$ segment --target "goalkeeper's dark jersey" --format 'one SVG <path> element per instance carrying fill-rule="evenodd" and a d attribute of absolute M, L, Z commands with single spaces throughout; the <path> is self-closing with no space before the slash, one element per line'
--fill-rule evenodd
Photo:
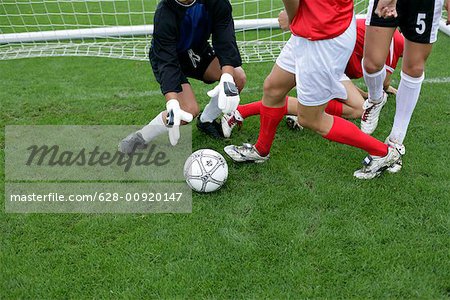
<path fill-rule="evenodd" d="M 179 56 L 190 49 L 199 51 L 208 45 L 208 40 L 212 35 L 212 43 L 215 53 L 219 60 L 221 66 L 228 65 L 237 67 L 242 64 L 236 41 L 232 16 L 232 10 L 231 5 L 228 0 L 198 0 L 192 5 L 188 7 L 184 7 L 173 0 L 162 0 L 158 5 L 154 18 L 154 32 L 150 52 L 150 58 L 154 69 L 158 74 L 162 93 L 165 94 L 169 92 L 182 92 L 181 86 L 184 76 L 180 67 Z"/>

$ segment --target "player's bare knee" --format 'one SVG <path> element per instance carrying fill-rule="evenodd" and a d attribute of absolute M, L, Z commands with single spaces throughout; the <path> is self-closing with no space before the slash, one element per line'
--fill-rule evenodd
<path fill-rule="evenodd" d="M 417 78 L 421 77 L 424 72 L 424 66 L 419 65 L 415 65 L 411 64 L 411 65 L 408 64 L 404 64 L 402 68 L 403 73 L 404 73 L 412 77 Z"/>
<path fill-rule="evenodd" d="M 363 63 L 364 70 L 368 73 L 371 74 L 379 72 L 384 66 L 384 61 L 380 63 L 368 58 L 364 58 Z"/>
<path fill-rule="evenodd" d="M 242 68 L 238 67 L 239 68 L 235 68 L 234 77 L 235 82 L 239 92 L 241 92 L 245 86 L 246 82 L 246 76 L 245 72 Z"/>
<path fill-rule="evenodd" d="M 271 77 L 270 76 L 265 79 L 263 87 L 264 98 L 266 99 L 270 99 L 275 103 L 270 103 L 272 104 L 276 104 L 279 102 L 283 101 L 285 96 L 282 88 L 278 86 L 277 85 Z"/>

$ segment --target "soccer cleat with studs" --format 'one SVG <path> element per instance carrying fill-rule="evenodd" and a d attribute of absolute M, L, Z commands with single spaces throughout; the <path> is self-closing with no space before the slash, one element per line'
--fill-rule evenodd
<path fill-rule="evenodd" d="M 237 162 L 248 162 L 261 163 L 266 161 L 269 159 L 269 155 L 265 156 L 261 156 L 253 145 L 248 143 L 245 143 L 241 146 L 229 145 L 224 148 L 225 153 L 234 161 Z"/>
<path fill-rule="evenodd" d="M 389 137 L 388 137 L 385 142 L 388 146 L 395 148 L 399 152 L 401 156 L 399 160 L 387 169 L 387 172 L 392 173 L 399 173 L 402 168 L 403 163 L 402 160 L 402 156 L 405 155 L 406 151 L 405 146 L 402 144 L 396 143 L 390 140 Z"/>
<path fill-rule="evenodd" d="M 364 158 L 363 162 L 363 167 L 360 169 L 354 172 L 354 176 L 359 179 L 372 179 L 379 176 L 387 169 L 396 163 L 401 157 L 401 155 L 397 149 L 393 147 L 388 147 L 388 152 L 386 156 L 381 157 L 368 155 L 368 156 Z"/>

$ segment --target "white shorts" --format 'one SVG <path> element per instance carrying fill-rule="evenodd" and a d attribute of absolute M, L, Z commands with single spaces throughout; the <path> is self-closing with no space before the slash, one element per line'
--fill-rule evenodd
<path fill-rule="evenodd" d="M 340 82 L 342 80 L 348 80 L 348 77 L 343 77 L 345 69 L 355 45 L 356 39 L 356 21 L 355 17 L 346 31 L 336 38 L 325 40 L 313 41 L 293 35 L 286 44 L 277 59 L 276 64 L 284 70 L 295 75 L 297 91 L 297 98 L 300 103 L 306 106 L 318 106 L 326 103 L 334 98 L 347 99 L 347 94 L 345 88 Z"/>

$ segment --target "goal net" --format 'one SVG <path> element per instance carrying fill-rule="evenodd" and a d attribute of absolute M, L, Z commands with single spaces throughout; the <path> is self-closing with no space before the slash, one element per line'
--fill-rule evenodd
<path fill-rule="evenodd" d="M 158 0 L 0 0 L 0 60 L 34 57 L 55 56 L 92 56 L 138 60 L 146 60 L 153 30 L 153 17 Z M 283 8 L 282 0 L 231 0 L 235 22 L 237 40 L 244 62 L 255 62 L 274 61 L 289 36 L 287 32 L 282 32 L 278 27 L 277 16 Z M 369 0 L 355 0 L 355 6 L 357 14 L 364 14 Z"/>

